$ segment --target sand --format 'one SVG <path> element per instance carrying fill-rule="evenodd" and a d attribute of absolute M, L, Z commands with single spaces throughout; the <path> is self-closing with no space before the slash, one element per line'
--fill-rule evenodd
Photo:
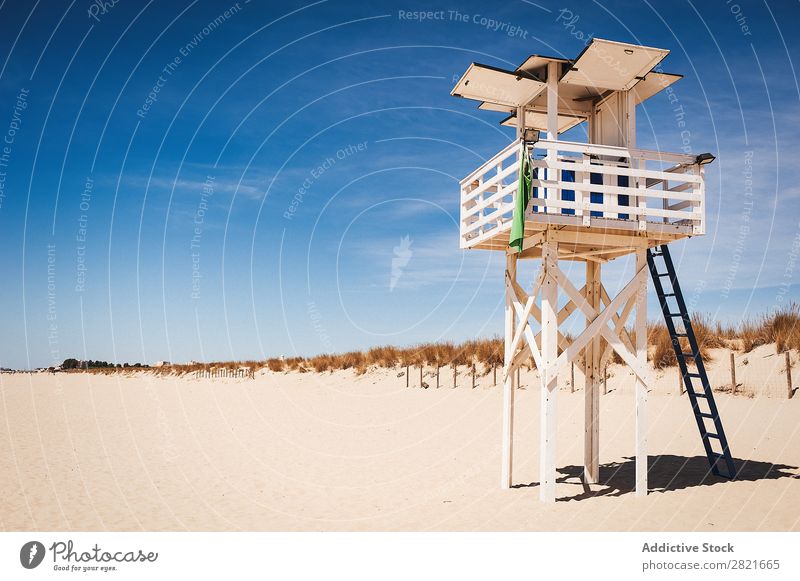
<path fill-rule="evenodd" d="M 450 370 L 442 370 L 442 387 L 419 388 L 417 371 L 411 373 L 411 389 L 396 370 L 376 370 L 359 377 L 349 371 L 327 374 L 259 372 L 254 380 L 159 377 L 143 373 L 129 375 L 59 374 L 4 374 L 0 379 L 0 525 L 3 530 L 404 530 L 658 530 L 800 530 L 800 397 L 717 395 L 717 399 L 735 458 L 742 462 L 741 478 L 733 483 L 706 475 L 707 465 L 686 396 L 677 396 L 677 377 L 661 373 L 650 398 L 650 494 L 644 499 L 633 495 L 633 380 L 623 368 L 615 368 L 601 403 L 601 484 L 587 489 L 580 482 L 583 439 L 583 391 L 564 383 L 559 393 L 558 503 L 543 506 L 538 500 L 538 391 L 534 374 L 523 374 L 523 389 L 518 390 L 514 480 L 518 488 L 499 489 L 501 391 L 484 376 L 475 390 L 463 375 L 453 390 Z"/>

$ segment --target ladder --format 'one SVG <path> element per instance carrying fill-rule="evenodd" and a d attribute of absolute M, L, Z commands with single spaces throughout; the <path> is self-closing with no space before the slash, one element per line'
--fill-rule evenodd
<path fill-rule="evenodd" d="M 679 368 L 693 411 L 712 473 L 717 476 L 733 479 L 736 474 L 736 469 L 733 461 L 696 338 L 667 245 L 648 249 L 647 262 L 665 321 L 674 349 Z M 681 339 L 687 339 L 690 351 L 685 353 Z M 706 420 L 710 420 L 713 426 L 713 431 L 709 431 Z M 658 270 L 658 258 L 663 264 L 663 270 Z"/>

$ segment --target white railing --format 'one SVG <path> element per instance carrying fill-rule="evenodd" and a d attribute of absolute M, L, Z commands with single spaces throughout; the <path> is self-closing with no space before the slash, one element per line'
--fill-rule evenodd
<path fill-rule="evenodd" d="M 618 228 L 644 232 L 657 230 L 689 235 L 702 235 L 705 231 L 704 182 L 702 168 L 691 155 L 571 142 L 542 140 L 525 144 L 531 155 L 535 173 L 533 181 L 534 197 L 528 206 L 526 221 L 579 225 L 587 227 Z M 518 174 L 523 145 L 520 140 L 512 143 L 461 181 L 461 248 L 474 247 L 510 229 L 518 183 Z"/>

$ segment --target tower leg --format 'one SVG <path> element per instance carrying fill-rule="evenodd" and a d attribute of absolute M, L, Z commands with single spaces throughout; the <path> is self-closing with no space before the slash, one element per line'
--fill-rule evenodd
<path fill-rule="evenodd" d="M 514 403 L 515 380 L 516 374 L 508 373 L 504 382 L 503 392 L 502 432 L 501 488 L 507 489 L 511 487 L 512 477 Z M 516 281 L 517 255 L 508 253 L 506 259 L 505 286 L 506 292 L 504 342 L 504 362 L 507 370 L 513 357 L 511 350 L 515 329 L 515 316 L 511 297 L 513 294 L 512 281 Z"/>
<path fill-rule="evenodd" d="M 596 337 L 590 341 L 584 351 L 585 401 L 584 482 L 588 484 L 595 484 L 599 482 L 599 409 L 600 371 L 599 367 L 601 354 L 600 338 Z M 587 260 L 586 265 L 586 299 L 590 305 L 599 311 L 601 299 L 600 287 L 601 279 L 601 264 Z M 593 321 L 587 317 L 586 323 L 587 327 Z"/>
<path fill-rule="evenodd" d="M 557 403 L 557 374 L 551 374 L 549 368 L 557 359 L 558 307 L 558 286 L 556 280 L 548 274 L 552 267 L 558 264 L 557 242 L 547 240 L 542 246 L 542 265 L 545 270 L 545 275 L 541 290 L 541 353 L 544 369 L 541 374 L 540 429 L 540 500 L 547 502 L 554 502 L 556 498 L 556 439 Z"/>
<path fill-rule="evenodd" d="M 646 412 L 648 386 L 637 377 L 635 390 L 636 440 L 635 452 L 636 460 L 636 496 L 644 496 L 648 493 L 647 423 Z M 646 365 L 647 347 L 647 278 L 643 278 L 636 296 L 635 342 L 636 356 L 642 365 Z M 647 269 L 646 249 L 636 251 L 636 270 Z"/>

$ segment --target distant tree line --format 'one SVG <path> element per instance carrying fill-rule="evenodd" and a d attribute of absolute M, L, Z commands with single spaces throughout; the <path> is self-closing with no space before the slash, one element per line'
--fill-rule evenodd
<path fill-rule="evenodd" d="M 118 363 L 116 364 L 98 360 L 80 360 L 73 358 L 66 358 L 61 366 L 61 370 L 90 369 L 113 369 L 132 368 L 147 368 L 150 366 L 139 363 L 130 364 L 126 362 L 125 364 Z"/>

